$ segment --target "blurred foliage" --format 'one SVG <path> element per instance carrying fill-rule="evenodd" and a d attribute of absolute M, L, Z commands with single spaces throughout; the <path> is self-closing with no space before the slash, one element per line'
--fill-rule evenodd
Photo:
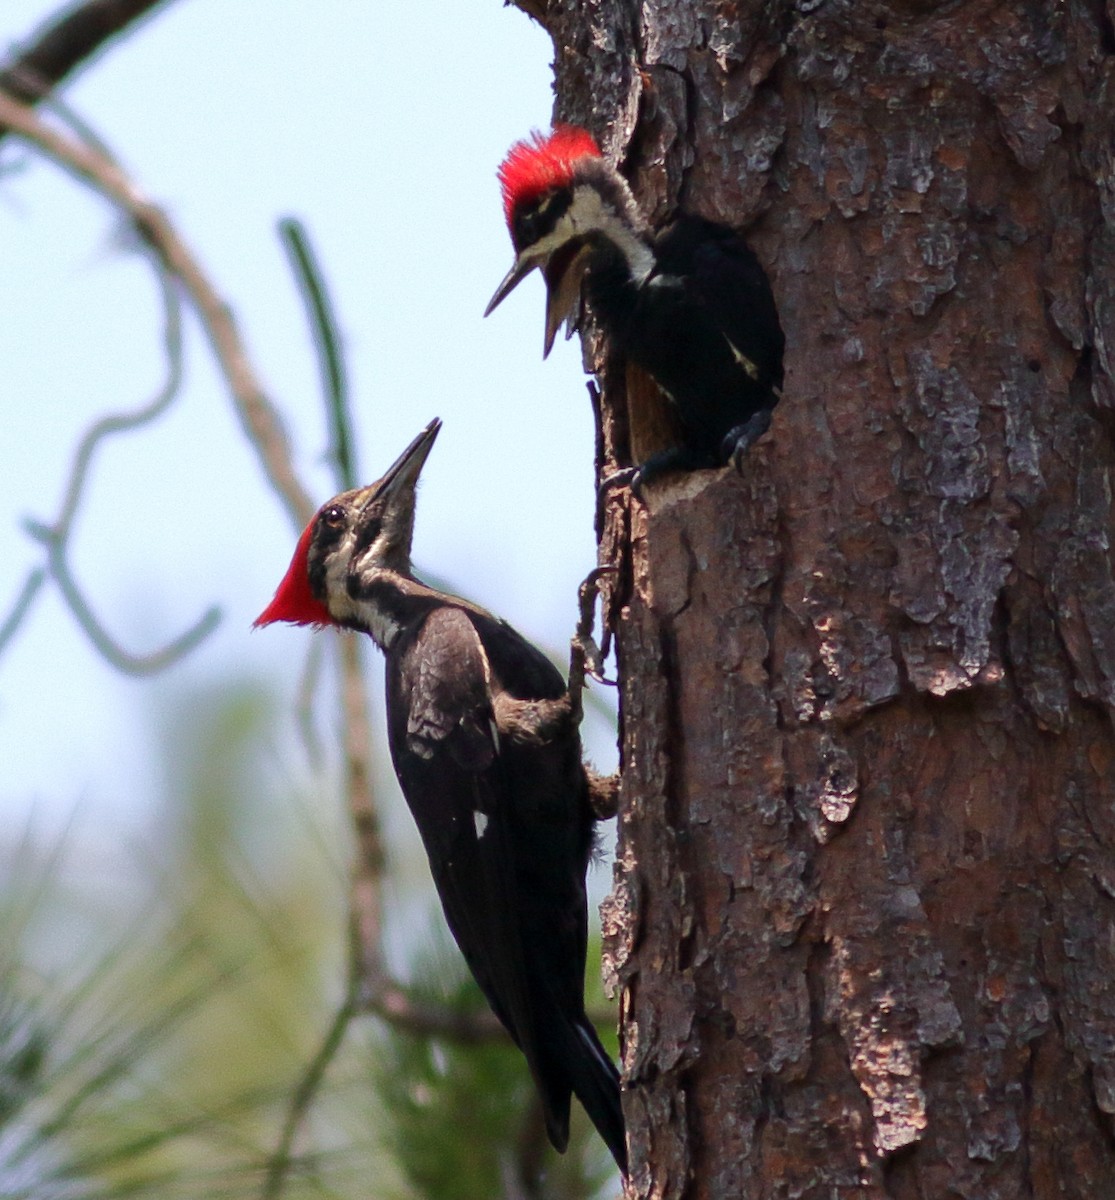
<path fill-rule="evenodd" d="M 523 1057 L 509 1040 L 482 1046 L 462 1046 L 443 1039 L 412 1036 L 381 1027 L 373 1047 L 372 1078 L 384 1108 L 384 1143 L 414 1189 L 409 1194 L 437 1200 L 470 1200 L 474 1198 L 529 1195 L 540 1200 L 586 1200 L 618 1191 L 612 1159 L 578 1103 L 574 1101 L 569 1149 L 559 1156 L 547 1142 L 541 1110 Z M 481 1011 L 487 1004 L 440 919 L 427 937 L 427 949 L 415 953 L 411 988 L 423 1000 L 464 1013 Z M 529 1193 L 518 1177 L 522 1163 L 541 1171 L 541 1184 Z"/>
<path fill-rule="evenodd" d="M 0 1196 L 5 1200 L 83 1200 L 101 1197 L 257 1197 L 291 1096 L 339 1004 L 344 986 L 348 835 L 337 789 L 326 771 L 296 787 L 275 730 L 285 727 L 265 689 L 242 681 L 180 695 L 160 709 L 157 731 L 163 791 L 140 847 L 122 847 L 79 828 L 45 851 L 31 832 L 0 853 Z M 576 1104 L 571 1150 L 561 1158 L 547 1147 L 525 1063 L 509 1042 L 470 1048 L 401 1034 L 369 1018 L 352 1025 L 301 1130 L 283 1196 L 448 1200 L 529 1195 L 540 1200 L 588 1200 L 617 1191 L 608 1155 Z M 433 905 L 426 905 L 422 931 L 395 928 L 393 940 L 408 946 L 405 968 L 417 994 L 467 1010 L 484 1004 Z M 526 1193 L 516 1181 L 516 1163 L 543 1154 L 543 1183 Z M 391 916 L 414 925 L 412 905 Z"/>

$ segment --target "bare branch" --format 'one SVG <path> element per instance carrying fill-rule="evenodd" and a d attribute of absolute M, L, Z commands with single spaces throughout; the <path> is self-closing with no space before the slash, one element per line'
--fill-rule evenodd
<path fill-rule="evenodd" d="M 291 1098 L 276 1148 L 268 1158 L 265 1178 L 261 1193 L 261 1200 L 276 1200 L 281 1195 L 286 1178 L 293 1163 L 291 1154 L 295 1139 L 324 1079 L 329 1066 L 339 1050 L 352 1020 L 357 1013 L 360 982 L 358 973 L 350 968 L 345 994 L 316 1053 L 308 1064 Z M 350 965 L 355 965 L 356 956 L 350 953 Z"/>
<path fill-rule="evenodd" d="M 394 1028 L 414 1035 L 447 1037 L 461 1044 L 475 1044 L 504 1039 L 508 1036 L 492 1013 L 458 1014 L 447 1008 L 415 1004 L 400 985 L 383 979 L 373 995 L 365 994 L 366 973 L 361 959 L 367 946 L 366 932 L 360 928 L 360 915 L 354 908 L 350 921 L 349 969 L 345 993 L 317 1051 L 307 1065 L 291 1098 L 277 1145 L 268 1159 L 261 1200 L 278 1200 L 294 1161 L 291 1153 L 297 1135 L 354 1018 L 362 1012 L 371 1012 L 390 1022 Z"/>
<path fill-rule="evenodd" d="M 295 526 L 301 530 L 316 509 L 294 473 L 286 437 L 277 413 L 256 376 L 228 304 L 221 298 L 196 258 L 161 210 L 144 196 L 120 167 L 93 149 L 52 128 L 31 109 L 0 92 L 0 125 L 35 145 L 61 167 L 95 189 L 125 213 L 183 287 L 192 302 L 230 388 L 237 415 L 271 485 L 283 503 Z"/>
<path fill-rule="evenodd" d="M 371 778 L 371 737 L 362 665 L 362 647 L 357 637 L 340 635 L 338 645 L 345 769 L 345 791 L 356 840 L 356 861 L 353 868 L 350 900 L 355 938 L 351 948 L 360 961 L 354 969 L 367 992 L 375 993 L 386 975 L 382 952 L 383 919 L 382 882 L 386 859 Z"/>
<path fill-rule="evenodd" d="M 194 625 L 160 649 L 145 655 L 135 655 L 125 650 L 115 641 L 95 615 L 70 571 L 66 556 L 67 544 L 50 527 L 28 522 L 27 527 L 30 534 L 47 546 L 50 572 L 75 620 L 100 654 L 115 668 L 129 675 L 145 675 L 158 673 L 189 653 L 215 629 L 220 620 L 220 608 L 210 607 Z"/>
<path fill-rule="evenodd" d="M 83 4 L 72 5 L 62 14 L 38 30 L 31 45 L 0 71 L 0 89 L 25 103 L 35 103 L 44 98 L 79 67 L 107 45 L 110 40 L 128 31 L 141 19 L 171 0 L 87 0 Z M 6 130 L 0 124 L 0 139 Z"/>
<path fill-rule="evenodd" d="M 95 452 L 100 442 L 105 438 L 150 424 L 165 412 L 179 392 L 183 377 L 183 363 L 181 307 L 175 284 L 162 268 L 162 264 L 156 260 L 157 273 L 164 310 L 164 327 L 163 338 L 167 367 L 166 378 L 149 401 L 133 412 L 114 414 L 98 419 L 83 435 L 76 450 L 60 514 L 50 529 L 51 539 L 63 544 L 68 539 Z"/>
<path fill-rule="evenodd" d="M 193 626 L 159 650 L 146 655 L 133 655 L 118 644 L 96 617 L 69 568 L 68 553 L 70 535 L 96 449 L 105 438 L 146 426 L 163 414 L 179 392 L 182 380 L 181 308 L 175 282 L 155 258 L 164 312 L 164 347 L 167 366 L 165 379 L 151 399 L 134 412 L 114 414 L 98 419 L 82 437 L 76 450 L 59 516 L 51 525 L 31 518 L 24 523 L 30 535 L 47 547 L 49 571 L 78 624 L 105 659 L 125 674 L 142 675 L 160 671 L 196 647 L 219 623 L 219 610 L 211 607 Z M 32 586 L 33 572 L 6 623 L 0 641 L 0 652 L 18 627 L 38 591 L 42 580 Z"/>
<path fill-rule="evenodd" d="M 384 979 L 379 987 L 361 999 L 361 1008 L 389 1022 L 395 1029 L 418 1036 L 440 1037 L 462 1045 L 478 1045 L 508 1039 L 508 1035 L 493 1013 L 487 1009 L 472 1013 L 459 1013 L 445 1006 L 425 1003 L 415 1000 L 406 989 L 396 982 Z"/>
<path fill-rule="evenodd" d="M 1 656 L 33 605 L 39 591 L 46 580 L 47 574 L 43 568 L 33 568 L 28 574 L 11 610 L 0 626 L 0 656 Z"/>

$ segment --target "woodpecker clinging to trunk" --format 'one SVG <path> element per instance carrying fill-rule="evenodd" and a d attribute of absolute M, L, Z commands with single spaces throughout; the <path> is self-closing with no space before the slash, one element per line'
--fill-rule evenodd
<path fill-rule="evenodd" d="M 324 505 L 303 532 L 286 575 L 256 625 L 276 622 L 347 627 L 368 633 L 385 654 L 389 743 L 396 774 L 421 835 L 449 927 L 493 1010 L 525 1056 L 542 1101 L 549 1139 L 560 1152 L 567 1146 L 571 1091 L 577 1095 L 624 1173 L 626 1150 L 618 1073 L 585 1014 L 583 994 L 587 935 L 586 873 L 593 842 L 594 819 L 576 715 L 561 675 L 545 656 L 503 621 L 467 601 L 428 587 L 412 575 L 410 556 L 418 477 L 442 423 L 434 419 L 376 484 L 343 493 Z"/>
<path fill-rule="evenodd" d="M 499 170 L 506 216 L 517 258 L 488 305 L 487 316 L 535 266 L 541 269 L 548 289 L 543 356 L 548 355 L 561 323 L 575 324 L 583 294 L 605 335 L 628 362 L 633 455 L 639 468 L 628 474 L 636 487 L 667 471 L 736 464 L 767 427 L 782 386 L 784 340 L 769 282 L 755 255 L 732 229 L 693 215 L 681 215 L 657 233 L 648 229 L 625 179 L 602 156 L 590 133 L 575 126 L 557 126 L 549 136 L 538 134 L 513 146 Z M 631 366 L 648 374 L 667 399 L 673 427 L 665 447 L 658 432 L 639 433 L 648 420 L 637 410 L 646 382 L 631 379 Z"/>

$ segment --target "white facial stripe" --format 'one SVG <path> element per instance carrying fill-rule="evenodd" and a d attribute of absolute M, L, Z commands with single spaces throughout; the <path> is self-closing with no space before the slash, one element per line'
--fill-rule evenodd
<path fill-rule="evenodd" d="M 381 649 L 388 649 L 400 631 L 400 625 L 377 607 L 353 599 L 348 590 L 349 561 L 352 555 L 355 530 L 349 529 L 327 559 L 325 566 L 327 606 L 332 616 L 339 621 L 354 621 L 366 630 Z M 384 533 L 362 553 L 359 558 L 374 560 L 385 551 L 387 538 Z"/>
<path fill-rule="evenodd" d="M 606 204 L 597 188 L 582 184 L 575 189 L 572 205 L 559 222 L 556 231 L 565 229 L 562 241 L 596 231 L 603 232 L 618 248 L 625 258 L 636 282 L 642 282 L 655 266 L 651 248 L 639 238 L 611 207 Z"/>
<path fill-rule="evenodd" d="M 477 809 L 474 813 L 474 824 L 477 838 L 482 839 L 489 825 L 489 816 Z"/>
<path fill-rule="evenodd" d="M 355 609 L 347 589 L 347 572 L 354 534 L 352 529 L 347 529 L 340 543 L 328 556 L 325 563 L 325 582 L 327 607 L 332 615 L 339 620 L 351 619 L 355 614 Z"/>
<path fill-rule="evenodd" d="M 370 605 L 355 606 L 360 622 L 380 648 L 385 650 L 389 649 L 400 631 L 401 626 L 382 611 Z"/>
<path fill-rule="evenodd" d="M 540 266 L 544 264 L 551 254 L 576 235 L 566 213 L 551 231 L 529 247 L 526 254 Z"/>

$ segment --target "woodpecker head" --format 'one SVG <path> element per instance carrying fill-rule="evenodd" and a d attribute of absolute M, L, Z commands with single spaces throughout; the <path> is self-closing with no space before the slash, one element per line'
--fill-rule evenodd
<path fill-rule="evenodd" d="M 368 579 L 378 571 L 408 577 L 418 478 L 442 423 L 436 417 L 414 440 L 380 480 L 364 488 L 343 492 L 322 506 L 301 535 L 289 567 L 271 602 L 253 624 L 257 627 L 280 621 L 302 625 L 345 625 L 371 629 L 372 622 L 350 590 L 349 580 Z"/>
<path fill-rule="evenodd" d="M 558 124 L 548 136 L 538 133 L 513 145 L 498 171 L 506 217 L 516 255 L 513 266 L 495 292 L 485 312 L 487 317 L 536 266 L 542 270 L 547 288 L 544 357 L 549 353 L 561 323 L 576 316 L 582 281 L 596 254 L 608 243 L 624 257 L 633 278 L 641 283 L 653 266 L 653 256 L 645 235 L 645 225 L 626 181 L 603 157 L 593 137 L 584 129 Z"/>

